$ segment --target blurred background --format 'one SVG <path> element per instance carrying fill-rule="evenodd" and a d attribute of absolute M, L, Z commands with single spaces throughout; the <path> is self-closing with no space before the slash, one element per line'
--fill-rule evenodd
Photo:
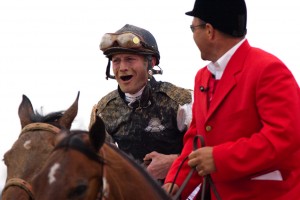
<path fill-rule="evenodd" d="M 79 111 L 72 128 L 87 129 L 92 106 L 98 102 L 105 94 L 117 88 L 115 80 L 105 80 L 105 71 L 107 60 L 99 49 L 99 45 L 102 35 L 107 32 L 115 32 L 127 23 L 142 27 L 149 30 L 156 38 L 161 56 L 160 66 L 164 71 L 163 75 L 157 75 L 156 79 L 171 82 L 179 86 L 193 89 L 195 73 L 207 63 L 200 59 L 200 54 L 194 42 L 189 26 L 193 17 L 186 16 L 184 12 L 192 10 L 195 0 L 174 1 L 168 0 L 163 1 L 155 0 L 150 1 L 142 0 L 111 0 L 107 1 L 91 0 L 84 1 L 76 0 L 54 0 L 50 1 L 30 0 L 11 0 L 9 1 L 0 1 L 0 122 L 1 126 L 0 145 L 0 158 L 9 149 L 17 139 L 21 129 L 18 114 L 18 107 L 24 94 L 30 99 L 35 110 L 42 110 L 44 114 L 55 111 L 66 110 L 74 101 L 79 90 L 81 92 L 79 102 Z M 248 32 L 247 37 L 251 45 L 261 48 L 275 55 L 285 63 L 300 84 L 300 69 L 298 64 L 300 48 L 300 28 L 299 24 L 300 14 L 296 5 L 297 1 L 291 0 L 282 1 L 278 0 L 269 1 L 251 0 L 246 0 L 248 11 Z M 1 160 L 0 165 L 0 192 L 4 186 L 6 177 L 6 167 Z"/>

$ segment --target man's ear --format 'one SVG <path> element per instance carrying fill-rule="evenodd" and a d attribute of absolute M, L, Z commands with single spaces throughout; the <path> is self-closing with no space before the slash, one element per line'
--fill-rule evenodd
<path fill-rule="evenodd" d="M 153 55 L 151 60 L 152 62 L 152 67 L 154 67 L 157 61 L 156 57 L 154 56 Z"/>

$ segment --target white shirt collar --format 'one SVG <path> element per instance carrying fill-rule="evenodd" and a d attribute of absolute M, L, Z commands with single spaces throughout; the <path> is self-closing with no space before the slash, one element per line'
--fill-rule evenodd
<path fill-rule="evenodd" d="M 235 52 L 241 45 L 246 39 L 245 37 L 243 40 L 242 40 L 234 46 L 229 50 L 215 62 L 216 63 L 210 62 L 207 66 L 208 70 L 213 74 L 215 75 L 216 80 L 220 80 L 227 65 L 232 56 Z"/>
<path fill-rule="evenodd" d="M 134 94 L 126 93 L 125 94 L 125 100 L 130 103 L 134 102 L 135 101 L 140 99 L 142 94 L 145 87 L 145 85 L 141 90 Z"/>

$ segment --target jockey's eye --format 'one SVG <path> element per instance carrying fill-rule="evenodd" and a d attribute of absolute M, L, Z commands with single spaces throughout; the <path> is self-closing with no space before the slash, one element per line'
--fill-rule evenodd
<path fill-rule="evenodd" d="M 71 190 L 68 195 L 68 198 L 72 199 L 73 198 L 81 196 L 86 192 L 87 188 L 86 184 L 82 184 L 80 185 L 79 185 L 75 188 L 71 189 Z"/>

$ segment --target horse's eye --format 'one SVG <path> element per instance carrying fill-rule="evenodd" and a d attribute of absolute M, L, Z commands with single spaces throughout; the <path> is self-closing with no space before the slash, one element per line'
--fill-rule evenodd
<path fill-rule="evenodd" d="M 84 184 L 80 185 L 79 185 L 75 188 L 70 191 L 68 195 L 68 198 L 71 198 L 69 199 L 83 195 L 87 189 L 87 186 Z"/>

